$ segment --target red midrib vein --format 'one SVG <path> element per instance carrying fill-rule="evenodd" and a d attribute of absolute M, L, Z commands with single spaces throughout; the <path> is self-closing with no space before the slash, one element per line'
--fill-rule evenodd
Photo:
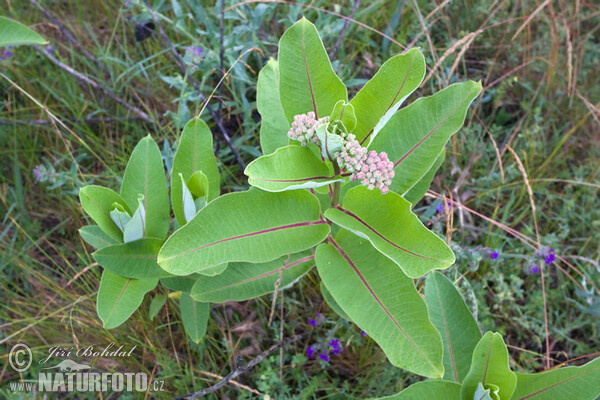
<path fill-rule="evenodd" d="M 386 111 L 383 115 L 385 115 L 392 107 L 395 103 L 406 82 L 412 68 L 412 66 L 414 62 L 414 58 L 413 57 L 406 73 L 403 81 L 392 101 L 389 105 Z M 373 127 L 363 140 L 359 143 L 362 145 L 370 136 L 373 132 L 375 127 Z"/>
<path fill-rule="evenodd" d="M 486 366 L 484 372 L 484 374 L 482 380 L 482 386 L 485 386 L 488 369 L 492 351 L 493 347 L 494 337 L 493 335 L 492 338 L 490 342 L 490 348 L 488 354 L 488 356 L 486 362 Z"/>
<path fill-rule="evenodd" d="M 330 238 L 332 243 L 337 250 L 344 258 L 350 265 L 361 280 L 372 296 L 387 315 L 415 349 L 429 364 L 433 369 L 437 371 L 437 368 L 433 364 L 429 358 L 425 355 L 419 347 L 406 332 L 399 323 L 390 312 L 383 304 L 368 283 L 364 277 L 360 272 L 354 263 L 345 252 L 337 243 L 333 238 Z"/>
<path fill-rule="evenodd" d="M 302 39 L 302 45 L 303 57 L 307 78 L 310 92 L 312 100 L 314 112 L 315 114 L 315 118 L 318 118 L 316 103 L 312 86 L 312 84 L 308 67 L 305 45 L 305 33 L 303 28 Z"/>
<path fill-rule="evenodd" d="M 382 239 L 388 243 L 402 251 L 420 258 L 426 259 L 438 262 L 443 262 L 443 260 L 436 259 L 415 253 L 396 244 L 387 238 L 377 231 L 366 222 L 359 217 L 348 210 L 341 207 L 338 204 L 335 208 L 355 219 L 366 227 Z"/>
<path fill-rule="evenodd" d="M 132 280 L 133 279 L 129 278 L 120 294 L 111 311 L 109 315 L 109 317 L 111 317 L 117 306 L 120 302 L 122 297 Z"/>
<path fill-rule="evenodd" d="M 237 282 L 214 291 L 202 292 L 205 293 L 213 293 L 217 291 L 220 291 L 245 284 L 253 281 L 261 279 L 292 267 L 310 260 L 315 258 L 312 256 L 308 256 L 289 264 L 288 264 L 268 272 L 245 280 L 243 281 Z"/>
<path fill-rule="evenodd" d="M 255 180 L 256 180 L 272 182 L 299 182 L 315 180 L 320 179 L 333 179 L 337 176 L 318 176 L 314 177 L 303 178 L 293 179 L 276 179 L 256 178 L 251 178 Z"/>
<path fill-rule="evenodd" d="M 449 117 L 453 115 L 456 111 L 470 95 L 468 95 L 463 99 L 462 99 L 452 111 L 447 115 L 424 137 L 412 148 L 394 164 L 394 168 L 407 158 L 414 151 L 438 129 Z"/>
<path fill-rule="evenodd" d="M 262 230 L 254 232 L 231 237 L 223 239 L 210 243 L 201 246 L 197 248 L 193 249 L 168 257 L 164 258 L 163 261 L 175 258 L 182 256 L 201 250 L 205 248 L 225 242 L 258 235 L 277 231 L 281 230 L 288 229 L 305 226 L 309 226 L 323 224 L 327 222 L 324 220 L 319 220 L 317 221 L 311 221 L 292 224 L 275 227 Z"/>
<path fill-rule="evenodd" d="M 573 376 L 562 381 L 556 383 L 524 397 L 522 397 L 518 400 L 523 400 L 531 398 L 547 390 L 549 390 L 555 387 L 565 383 L 571 380 L 588 374 L 592 372 L 593 372 L 593 370 L 585 372 L 579 375 Z"/>

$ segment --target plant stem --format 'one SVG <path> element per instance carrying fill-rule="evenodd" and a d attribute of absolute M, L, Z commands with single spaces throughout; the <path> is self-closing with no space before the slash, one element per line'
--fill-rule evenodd
<path fill-rule="evenodd" d="M 334 185 L 334 189 L 332 199 L 332 207 L 334 207 L 338 205 L 339 201 L 341 186 L 341 182 L 335 182 Z M 336 176 L 340 175 L 341 172 L 339 166 L 338 166 L 336 161 L 333 162 L 334 168 L 334 175 Z"/>

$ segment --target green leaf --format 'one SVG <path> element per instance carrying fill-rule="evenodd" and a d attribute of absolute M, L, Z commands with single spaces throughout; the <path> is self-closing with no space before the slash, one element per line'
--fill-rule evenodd
<path fill-rule="evenodd" d="M 229 263 L 223 263 L 203 270 L 198 273 L 201 274 L 201 275 L 211 277 L 218 275 L 224 272 L 227 267 L 228 267 Z"/>
<path fill-rule="evenodd" d="M 118 244 L 119 242 L 111 237 L 101 230 L 100 226 L 94 225 L 86 225 L 79 229 L 79 233 L 84 240 L 90 245 L 96 249 L 100 249 L 107 246 Z"/>
<path fill-rule="evenodd" d="M 500 388 L 492 384 L 487 384 L 488 388 L 484 388 L 483 384 L 480 382 L 477 387 L 476 391 L 474 395 L 473 400 L 500 400 L 498 393 Z"/>
<path fill-rule="evenodd" d="M 369 190 L 364 186 L 359 186 L 348 191 L 343 201 L 343 206 L 337 206 L 326 211 L 325 217 L 335 223 L 370 241 L 374 247 L 401 267 L 405 274 L 413 278 L 418 278 L 433 269 L 443 269 L 451 265 L 455 260 L 454 254 L 446 244 L 435 234 L 425 227 L 411 211 L 411 205 L 398 194 L 391 192 L 383 196 L 379 190 Z"/>
<path fill-rule="evenodd" d="M 138 240 L 122 244 L 118 244 L 102 248 L 92 254 L 94 258 L 100 266 L 124 277 L 138 279 L 170 276 L 156 262 L 158 252 L 164 240 L 153 238 L 144 238 Z"/>
<path fill-rule="evenodd" d="M 165 278 L 161 278 L 160 281 L 164 286 L 173 291 L 190 292 L 196 281 L 201 275 L 197 274 L 192 274 L 185 276 L 170 276 Z"/>
<path fill-rule="evenodd" d="M 287 119 L 290 124 L 295 115 L 307 113 L 311 111 L 315 112 L 317 118 L 328 116 L 339 100 L 347 100 L 347 92 L 345 86 L 335 73 L 332 67 L 318 32 L 314 25 L 305 18 L 302 18 L 286 31 L 282 36 L 279 43 L 279 71 L 281 103 Z"/>
<path fill-rule="evenodd" d="M 517 384 L 516 389 L 512 397 L 513 400 L 523 400 L 527 399 L 536 400 L 553 400 L 566 399 L 589 400 L 597 399 L 600 395 L 600 358 L 597 358 L 580 367 L 566 367 L 533 374 L 527 374 L 517 373 Z"/>
<path fill-rule="evenodd" d="M 182 180 L 177 178 L 179 173 L 181 173 L 186 183 L 194 173 L 201 171 L 208 179 L 208 184 L 209 192 L 207 198 L 208 202 L 219 196 L 220 192 L 220 180 L 219 171 L 215 157 L 213 153 L 213 144 L 211 132 L 205 122 L 198 118 L 195 118 L 186 125 L 181 135 L 177 151 L 173 161 L 171 180 L 171 195 L 173 211 L 179 225 L 183 227 L 186 223 L 182 202 L 183 202 Z"/>
<path fill-rule="evenodd" d="M 144 196 L 139 194 L 138 201 L 138 205 L 137 209 L 134 214 L 126 224 L 123 231 L 123 238 L 125 243 L 131 242 L 137 240 L 144 238 L 145 234 L 146 226 L 146 211 L 144 207 Z"/>
<path fill-rule="evenodd" d="M 123 235 L 120 229 L 111 218 L 110 212 L 115 208 L 113 204 L 117 203 L 125 209 L 128 213 L 130 212 L 123 198 L 113 190 L 99 186 L 93 185 L 89 185 L 80 190 L 79 196 L 82 207 L 86 212 L 107 235 L 119 242 L 123 242 Z"/>
<path fill-rule="evenodd" d="M 283 110 L 280 99 L 279 80 L 279 69 L 278 62 L 271 57 L 266 65 L 259 72 L 256 92 L 257 109 L 261 116 L 260 139 L 260 143 L 263 154 L 270 154 L 280 147 L 286 146 L 288 142 L 287 132 L 290 128 L 290 124 Z"/>
<path fill-rule="evenodd" d="M 125 171 L 121 188 L 121 195 L 130 210 L 138 209 L 138 196 L 143 195 L 143 208 L 146 215 L 144 237 L 152 237 L 162 239 L 166 237 L 169 228 L 170 218 L 169 202 L 164 168 L 159 147 L 149 135 L 139 141 L 132 153 Z"/>
<path fill-rule="evenodd" d="M 153 320 L 158 314 L 166 302 L 167 298 L 167 296 L 161 293 L 155 296 L 152 300 L 149 309 L 149 314 L 150 320 Z"/>
<path fill-rule="evenodd" d="M 199 212 L 193 220 L 169 237 L 159 253 L 159 263 L 165 270 L 176 275 L 186 275 L 204 270 L 210 267 L 227 262 L 248 262 L 257 263 L 269 261 L 287 254 L 299 252 L 314 246 L 325 238 L 329 232 L 329 226 L 320 216 L 319 201 L 307 191 L 301 190 L 276 193 L 266 192 L 253 188 L 247 191 L 227 194 L 214 200 Z"/>
<path fill-rule="evenodd" d="M 421 52 L 417 49 L 412 49 L 405 54 L 394 56 L 384 63 L 376 74 L 356 95 L 350 102 L 354 107 L 357 120 L 357 124 L 354 133 L 360 143 L 368 144 L 379 121 L 386 115 L 390 117 L 413 91 L 419 87 L 425 75 L 425 61 Z M 391 110 L 390 115 L 385 114 Z"/>
<path fill-rule="evenodd" d="M 317 247 L 316 260 L 318 271 L 326 287 L 342 310 L 363 330 L 376 341 L 385 353 L 392 364 L 418 374 L 433 378 L 439 378 L 443 376 L 442 355 L 442 345 L 439 333 L 430 322 L 425 302 L 416 290 L 413 281 L 403 274 L 402 270 L 372 247 L 368 241 L 343 230 L 336 236 L 337 246 L 330 244 L 322 244 Z"/>
<path fill-rule="evenodd" d="M 342 150 L 343 144 L 343 140 L 340 135 L 328 132 L 327 125 L 322 125 L 317 127 L 315 132 L 320 142 L 321 152 L 321 157 L 326 160 L 333 160 L 336 153 Z"/>
<path fill-rule="evenodd" d="M 452 134 L 458 130 L 463 124 L 467 110 L 472 101 L 481 92 L 481 83 L 468 81 L 452 85 L 431 96 L 419 99 L 410 105 L 395 113 L 369 145 L 369 150 L 385 151 L 394 165 L 395 177 L 392 182 L 390 189 L 401 195 L 405 193 L 417 183 L 430 169 Z"/>
<path fill-rule="evenodd" d="M 49 43 L 44 38 L 34 31 L 19 22 L 10 19 L 2 16 L 0 16 L 0 47 L 24 45 L 43 45 Z"/>
<path fill-rule="evenodd" d="M 343 181 L 343 178 L 334 176 L 329 167 L 322 161 L 307 147 L 291 145 L 280 148 L 272 154 L 260 157 L 249 164 L 244 172 L 249 178 L 249 184 L 264 190 L 272 192 L 277 192 L 302 188 L 311 188 L 328 185 L 333 182 Z"/>
<path fill-rule="evenodd" d="M 432 182 L 435 175 L 442 164 L 445 158 L 446 153 L 445 148 L 438 156 L 432 166 L 426 174 L 410 189 L 402 196 L 411 203 L 413 207 L 422 199 L 429 188 Z"/>
<path fill-rule="evenodd" d="M 487 332 L 479 342 L 474 350 L 470 369 L 463 382 L 461 393 L 462 400 L 472 400 L 480 382 L 486 390 L 490 385 L 494 385 L 499 388 L 498 395 L 500 400 L 510 400 L 516 386 L 517 380 L 515 373 L 510 370 L 508 351 L 501 335 L 498 333 Z"/>
<path fill-rule="evenodd" d="M 445 381 L 435 381 L 425 381 L 416 383 L 412 385 L 395 395 L 377 399 L 375 400 L 459 400 L 461 387 L 459 384 Z"/>
<path fill-rule="evenodd" d="M 206 333 L 207 324 L 210 312 L 210 303 L 206 303 L 198 302 L 192 299 L 189 294 L 185 292 L 181 294 L 180 303 L 180 309 L 184 328 L 187 334 L 195 343 L 199 343 Z"/>
<path fill-rule="evenodd" d="M 341 317 L 348 321 L 352 321 L 351 319 L 343 310 L 337 303 L 331 294 L 327 289 L 323 281 L 321 281 L 320 286 L 321 292 L 325 301 L 333 311 Z"/>
<path fill-rule="evenodd" d="M 109 329 L 117 327 L 127 320 L 137 309 L 140 305 L 145 294 L 155 288 L 158 282 L 158 278 L 140 279 L 126 278 L 104 269 L 101 279 L 97 299 L 97 312 L 103 323 L 104 328 Z"/>
<path fill-rule="evenodd" d="M 197 211 L 195 203 L 193 197 L 191 193 L 187 187 L 187 183 L 185 182 L 183 177 L 181 173 L 179 173 L 179 177 L 181 181 L 182 199 L 181 205 L 183 209 L 183 213 L 186 223 L 190 221 L 196 215 Z"/>
<path fill-rule="evenodd" d="M 112 220 L 122 232 L 124 231 L 126 226 L 131 220 L 131 215 L 126 211 L 124 211 L 124 207 L 117 203 L 113 203 L 114 209 L 110 212 L 110 216 Z"/>
<path fill-rule="evenodd" d="M 445 373 L 443 379 L 461 382 L 469 371 L 473 352 L 482 335 L 476 322 L 463 299 L 453 284 L 442 274 L 436 271 L 428 274 L 425 289 L 425 300 L 427 304 L 431 321 L 440 333 L 444 347 L 444 356 L 443 360 Z"/>
<path fill-rule="evenodd" d="M 333 110 L 330 115 L 330 121 L 334 121 L 338 120 L 342 122 L 348 133 L 353 131 L 357 124 L 357 120 L 354 109 L 353 105 L 344 101 L 345 100 L 339 100 L 335 105 Z"/>
<path fill-rule="evenodd" d="M 314 258 L 308 251 L 292 255 L 287 261 L 287 256 L 262 264 L 242 263 L 231 263 L 223 273 L 213 277 L 202 276 L 198 279 L 191 292 L 191 296 L 197 301 L 219 303 L 230 301 L 243 301 L 264 295 L 274 291 L 275 283 L 283 271 L 280 289 L 293 283 L 314 265 Z"/>

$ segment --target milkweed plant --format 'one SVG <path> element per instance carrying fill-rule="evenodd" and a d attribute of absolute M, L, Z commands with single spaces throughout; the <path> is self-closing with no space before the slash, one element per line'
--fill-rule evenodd
<path fill-rule="evenodd" d="M 84 240 L 96 249 L 92 256 L 103 269 L 96 306 L 105 328 L 114 328 L 125 322 L 140 305 L 144 296 L 159 284 L 180 294 L 180 308 L 185 329 L 190 338 L 198 343 L 205 333 L 211 303 L 248 300 L 273 292 L 275 287 L 290 287 L 316 265 L 325 299 L 344 317 L 351 320 L 380 346 L 392 365 L 432 379 L 414 385 L 390 399 L 554 399 L 573 398 L 594 400 L 600 393 L 600 361 L 533 374 L 511 372 L 506 345 L 499 333 L 482 333 L 453 284 L 438 271 L 454 264 L 455 255 L 442 239 L 425 227 L 410 209 L 423 197 L 444 157 L 444 145 L 463 124 L 468 107 L 482 89 L 480 82 L 460 82 L 399 108 L 423 80 L 426 66 L 423 54 L 416 48 L 390 58 L 349 102 L 345 84 L 336 76 L 315 26 L 303 18 L 286 31 L 279 42 L 278 60 L 270 59 L 258 75 L 257 106 L 262 119 L 260 143 L 264 155 L 251 162 L 244 171 L 251 187 L 246 191 L 221 194 L 219 172 L 213 152 L 212 134 L 205 122 L 197 118 L 190 121 L 181 134 L 170 177 L 170 198 L 160 150 L 150 135 L 140 140 L 132 153 L 124 173 L 120 193 L 93 184 L 80 189 L 81 206 L 95 223 L 79 229 Z M 418 293 L 413 280 L 427 275 L 424 298 Z"/>

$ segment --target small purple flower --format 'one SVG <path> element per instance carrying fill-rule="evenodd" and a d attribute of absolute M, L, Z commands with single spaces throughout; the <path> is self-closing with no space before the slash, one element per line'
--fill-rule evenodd
<path fill-rule="evenodd" d="M 325 321 L 325 317 L 321 314 L 318 312 L 317 312 L 314 319 L 313 318 L 309 318 L 309 324 L 314 328 Z"/>
<path fill-rule="evenodd" d="M 198 69 L 203 57 L 204 52 L 202 48 L 193 45 L 186 47 L 185 54 L 183 58 L 184 63 L 189 67 L 192 72 Z"/>
<path fill-rule="evenodd" d="M 329 356 L 325 353 L 321 353 L 319 356 L 319 357 L 322 361 L 329 362 Z"/>
<path fill-rule="evenodd" d="M 443 213 L 445 212 L 445 208 L 442 201 L 442 203 L 439 203 L 436 207 L 436 211 L 437 209 L 438 213 Z M 447 201 L 448 210 L 449 209 L 451 209 L 452 205 L 453 204 L 449 201 Z"/>
<path fill-rule="evenodd" d="M 315 352 L 313 347 L 312 346 L 308 346 L 306 350 L 307 357 L 309 358 L 313 358 Z"/>
<path fill-rule="evenodd" d="M 496 260 L 498 258 L 499 254 L 497 251 L 493 251 L 489 256 L 491 260 Z"/>
<path fill-rule="evenodd" d="M 362 330 L 361 335 L 365 337 L 367 336 L 367 333 L 364 331 L 363 332 Z"/>
<path fill-rule="evenodd" d="M 537 250 L 535 254 L 542 259 L 543 259 L 546 265 L 550 265 L 555 261 L 556 257 L 555 251 L 554 249 L 547 246 L 541 246 L 539 250 Z"/>
<path fill-rule="evenodd" d="M 553 248 L 550 248 L 549 252 L 546 256 L 544 260 L 546 264 L 546 265 L 550 265 L 554 262 L 556 257 L 555 252 Z"/>
<path fill-rule="evenodd" d="M 9 57 L 13 55 L 12 51 L 8 50 L 6 51 L 4 52 L 6 53 L 4 53 L 6 57 Z"/>
<path fill-rule="evenodd" d="M 309 323 L 313 328 L 316 327 L 317 323 L 317 321 L 315 319 L 309 318 Z"/>
<path fill-rule="evenodd" d="M 36 165 L 33 171 L 32 172 L 36 183 L 39 183 L 45 180 L 46 170 L 44 166 L 40 164 L 41 165 Z"/>
<path fill-rule="evenodd" d="M 48 54 L 52 54 L 54 51 L 54 44 L 52 43 L 50 43 L 45 46 L 45 49 Z"/>
<path fill-rule="evenodd" d="M 532 263 L 529 268 L 528 271 L 529 274 L 536 274 L 540 272 L 540 267 L 536 263 Z"/>

